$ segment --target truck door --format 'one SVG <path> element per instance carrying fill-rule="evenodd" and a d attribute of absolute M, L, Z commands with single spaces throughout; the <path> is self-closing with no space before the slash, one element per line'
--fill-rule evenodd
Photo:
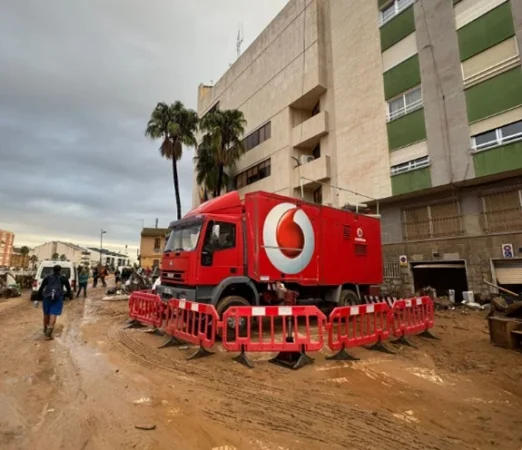
<path fill-rule="evenodd" d="M 218 285 L 223 279 L 233 276 L 243 275 L 241 251 L 242 246 L 241 229 L 236 223 L 225 221 L 214 221 L 207 222 L 205 234 L 201 249 L 200 259 L 200 263 L 198 267 L 198 284 L 207 285 Z"/>

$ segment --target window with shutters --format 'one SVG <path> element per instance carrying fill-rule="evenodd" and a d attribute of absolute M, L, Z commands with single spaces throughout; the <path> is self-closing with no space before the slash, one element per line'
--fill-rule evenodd
<path fill-rule="evenodd" d="M 507 231 L 522 230 L 522 189 L 517 189 L 508 191 L 486 194 L 481 197 L 482 207 L 482 228 L 486 233 Z"/>
<path fill-rule="evenodd" d="M 270 158 L 238 174 L 235 178 L 235 188 L 240 189 L 255 182 L 267 177 L 271 175 L 271 171 Z"/>
<path fill-rule="evenodd" d="M 463 231 L 461 214 L 459 204 L 457 200 L 441 202 L 429 205 L 403 209 L 402 214 L 403 235 L 405 240 L 415 240 L 445 236 L 456 236 L 461 235 Z"/>

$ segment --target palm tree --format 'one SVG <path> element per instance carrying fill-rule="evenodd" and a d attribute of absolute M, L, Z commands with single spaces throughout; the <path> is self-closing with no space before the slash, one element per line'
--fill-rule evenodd
<path fill-rule="evenodd" d="M 61 254 L 63 255 L 60 255 L 59 259 L 61 260 L 59 261 L 66 261 L 67 259 L 67 258 L 65 254 Z"/>
<path fill-rule="evenodd" d="M 213 194 L 216 192 L 219 169 L 216 160 L 216 152 L 213 150 L 211 142 L 211 136 L 207 134 L 203 136 L 202 141 L 198 147 L 194 158 L 196 173 L 196 179 L 197 185 L 202 187 L 204 192 L 203 199 L 205 201 L 209 199 L 209 193 Z M 226 172 L 223 175 L 223 184 L 227 185 L 229 178 Z"/>
<path fill-rule="evenodd" d="M 196 135 L 199 118 L 194 110 L 185 108 L 182 102 L 177 101 L 170 106 L 165 103 L 158 103 L 152 113 L 146 128 L 145 135 L 154 140 L 163 139 L 159 149 L 162 157 L 172 161 L 173 179 L 176 199 L 177 213 L 178 220 L 181 219 L 181 204 L 177 166 L 177 162 L 181 159 L 183 146 L 196 147 L 197 145 Z"/>
<path fill-rule="evenodd" d="M 38 260 L 38 257 L 36 255 L 32 255 L 30 258 L 30 261 L 32 265 L 33 270 Z"/>
<path fill-rule="evenodd" d="M 25 270 L 26 264 L 26 258 L 29 253 L 30 249 L 26 246 L 22 246 L 20 250 L 20 254 L 22 255 L 22 266 Z"/>
<path fill-rule="evenodd" d="M 242 142 L 246 121 L 242 112 L 238 110 L 214 110 L 201 119 L 200 129 L 206 133 L 203 139 L 203 141 L 209 143 L 215 156 L 215 162 L 218 168 L 217 179 L 214 191 L 214 197 L 220 196 L 223 185 L 225 172 L 225 168 L 233 166 L 243 154 L 245 150 Z"/>
<path fill-rule="evenodd" d="M 58 260 L 59 258 L 59 254 L 57 253 L 55 253 L 53 254 L 51 259 L 54 260 Z"/>

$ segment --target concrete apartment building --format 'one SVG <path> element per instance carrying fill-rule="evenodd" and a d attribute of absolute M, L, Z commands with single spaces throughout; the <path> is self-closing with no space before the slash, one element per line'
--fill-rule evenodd
<path fill-rule="evenodd" d="M 443 293 L 454 288 L 458 299 L 466 289 L 485 296 L 494 292 L 483 282 L 483 278 L 520 291 L 522 283 L 522 76 L 520 50 L 522 46 L 522 0 L 292 0 L 214 86 L 200 85 L 198 95 L 198 111 L 201 117 L 213 108 L 239 108 L 248 122 L 244 141 L 247 151 L 231 175 L 240 195 L 261 189 L 338 207 L 363 201 L 381 213 L 385 282 L 386 291 L 404 295 L 429 285 Z M 194 188 L 193 206 L 201 202 L 199 187 Z"/>
<path fill-rule="evenodd" d="M 38 261 L 51 260 L 56 253 L 59 257 L 65 255 L 66 259 L 77 264 L 78 265 L 88 263 L 89 259 L 89 252 L 87 249 L 74 244 L 58 241 L 52 241 L 33 248 L 30 252 L 30 256 L 35 255 L 38 259 Z"/>
<path fill-rule="evenodd" d="M 11 232 L 3 230 L 0 230 L 0 266 L 10 266 L 11 262 L 11 256 L 13 252 L 14 239 L 15 235 Z"/>

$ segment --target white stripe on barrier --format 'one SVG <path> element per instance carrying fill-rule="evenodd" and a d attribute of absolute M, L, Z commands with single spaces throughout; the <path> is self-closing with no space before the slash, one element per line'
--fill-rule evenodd
<path fill-rule="evenodd" d="M 252 316 L 265 316 L 266 314 L 266 309 L 263 307 L 252 307 Z"/>
<path fill-rule="evenodd" d="M 292 308 L 290 307 L 278 307 L 278 312 L 280 316 L 291 316 L 292 314 Z"/>
<path fill-rule="evenodd" d="M 191 303 L 191 310 L 194 311 L 198 312 L 199 310 L 199 304 L 197 303 Z"/>
<path fill-rule="evenodd" d="M 422 303 L 422 299 L 420 298 L 416 298 L 415 301 L 417 306 L 421 305 Z"/>
<path fill-rule="evenodd" d="M 179 302 L 179 308 L 182 309 L 186 309 L 186 302 L 183 300 Z"/>
<path fill-rule="evenodd" d="M 373 313 L 375 309 L 374 306 L 375 305 L 367 305 L 366 310 L 367 313 Z"/>
<path fill-rule="evenodd" d="M 405 303 L 406 307 L 410 307 L 412 306 L 412 302 L 411 299 L 409 299 L 405 301 Z"/>
<path fill-rule="evenodd" d="M 359 313 L 359 308 L 357 307 L 350 307 L 350 315 L 358 315 Z"/>

